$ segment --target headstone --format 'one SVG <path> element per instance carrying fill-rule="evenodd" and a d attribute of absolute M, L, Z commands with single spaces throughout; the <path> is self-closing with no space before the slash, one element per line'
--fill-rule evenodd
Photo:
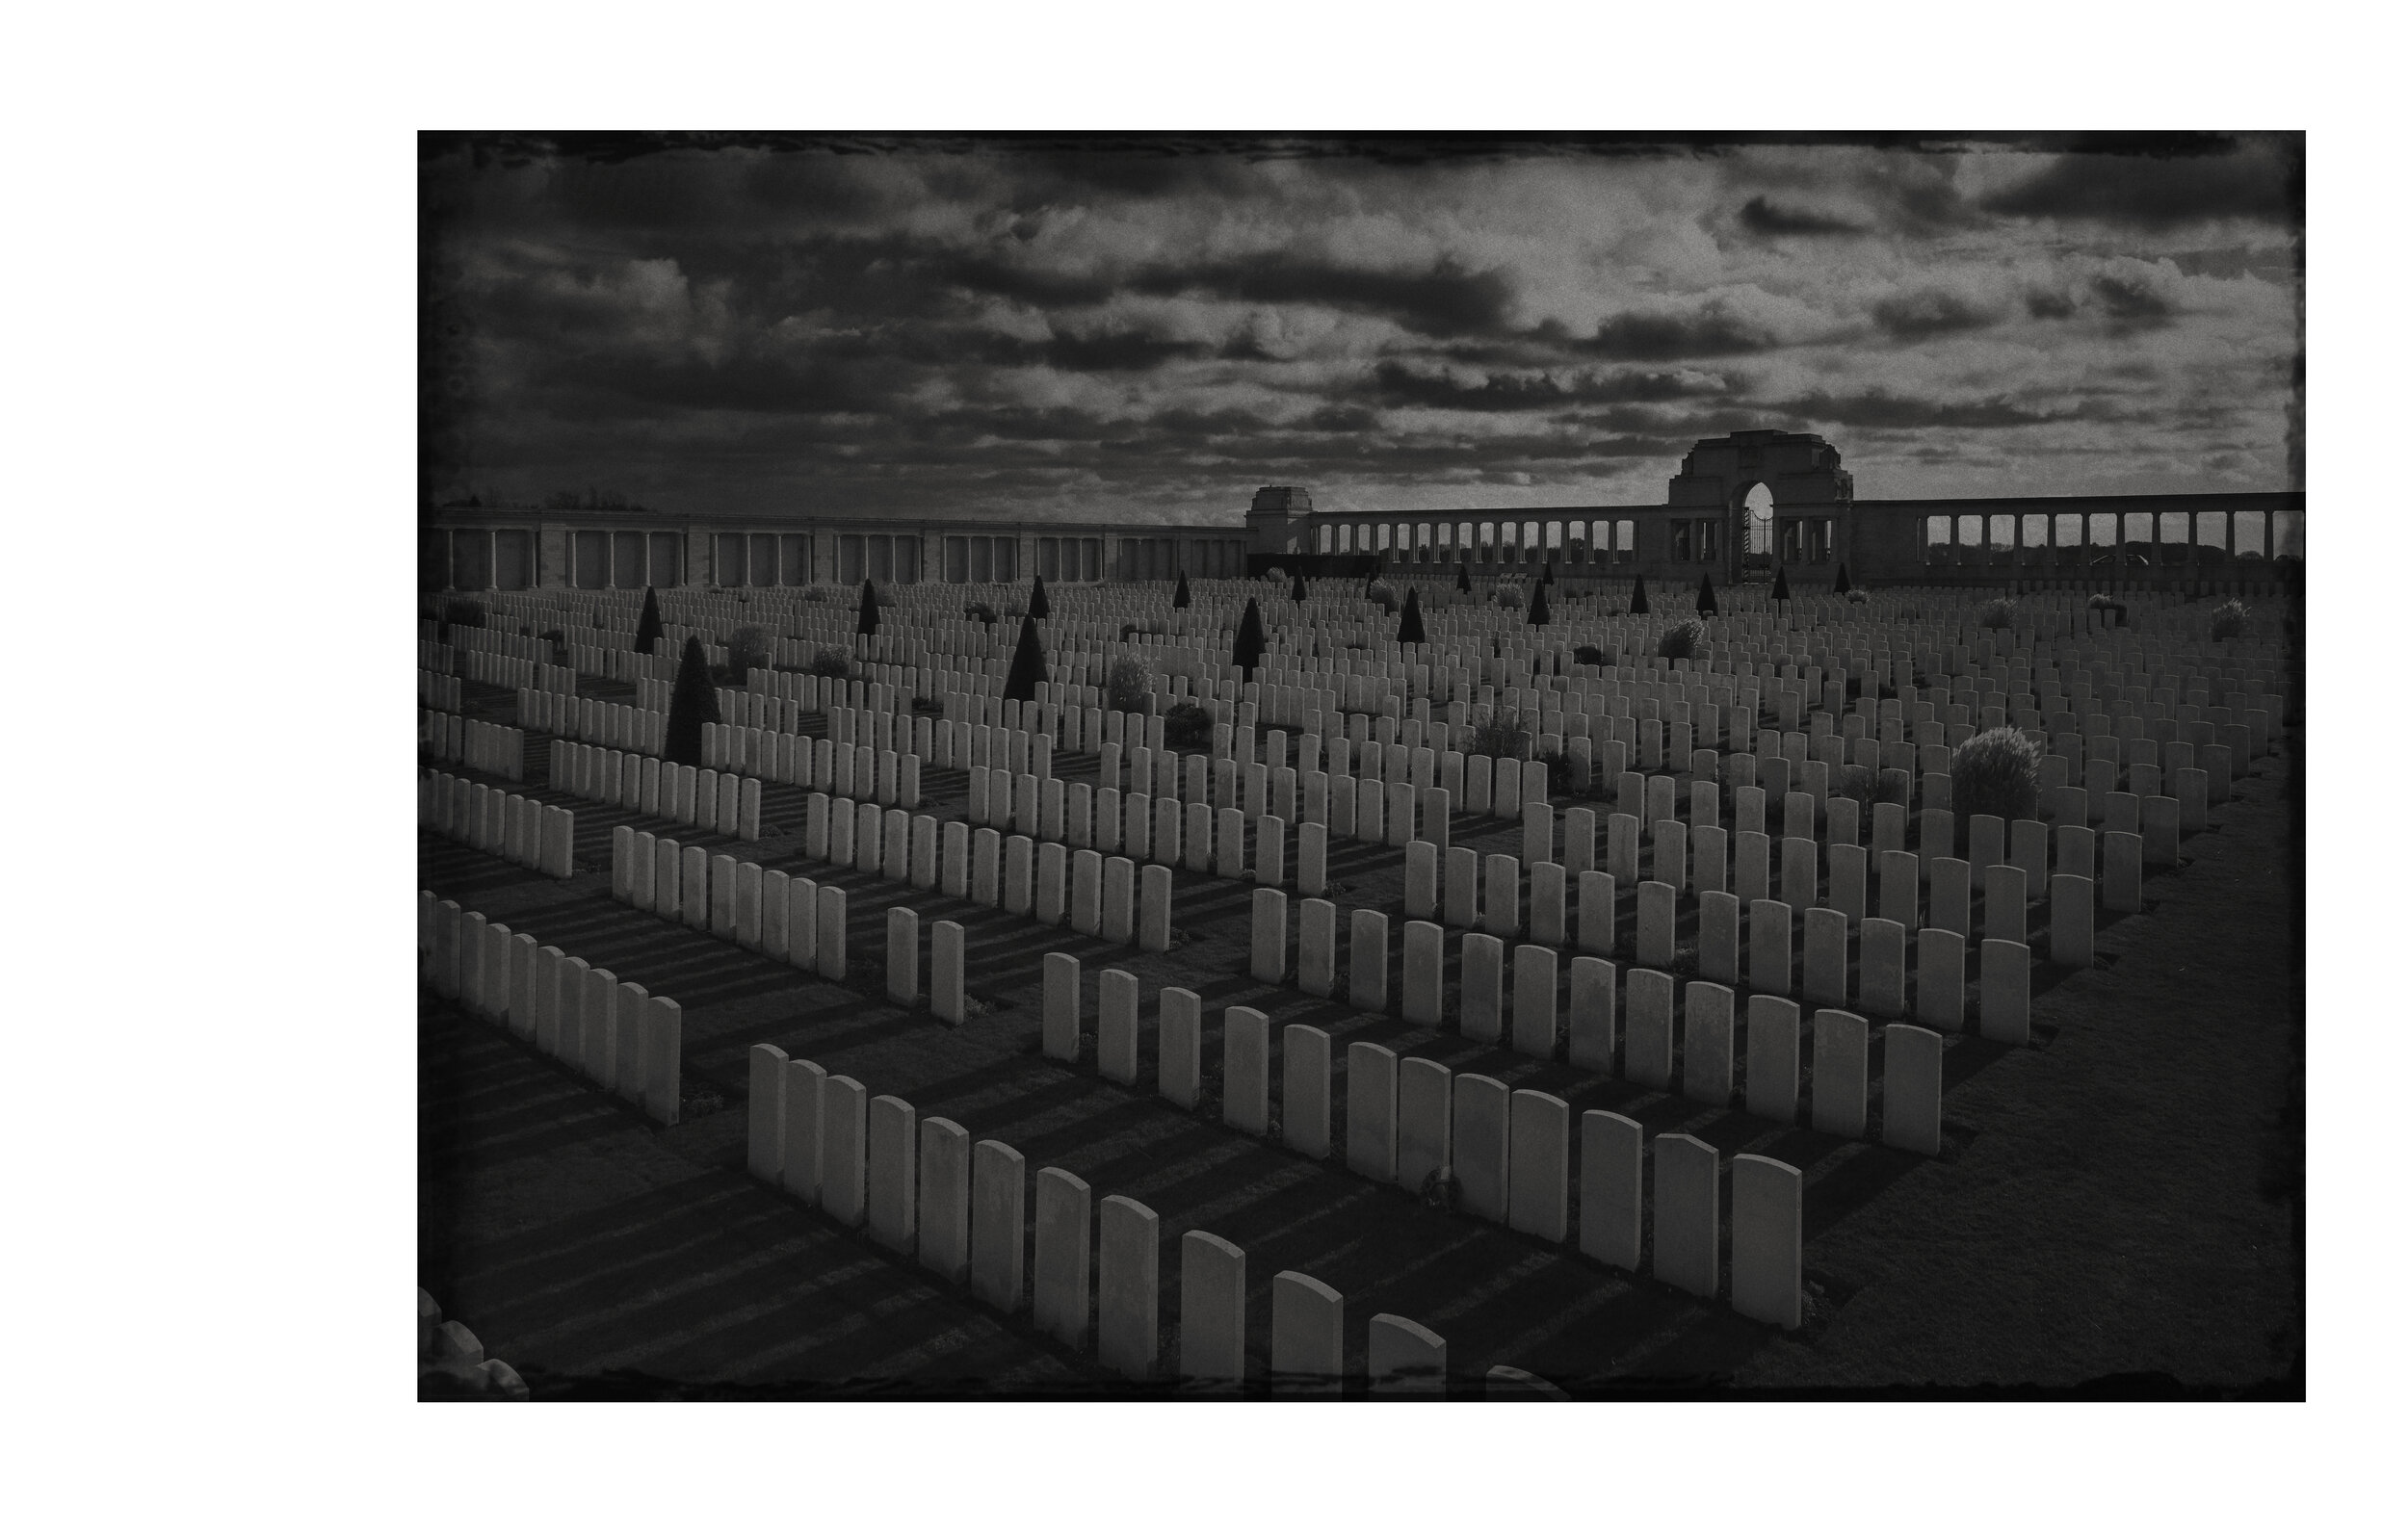
<path fill-rule="evenodd" d="M 1201 1000 L 1192 991 L 1167 986 L 1158 994 L 1158 1094 L 1184 1109 L 1192 1109 L 1197 1101 L 1200 1083 Z"/>
<path fill-rule="evenodd" d="M 1734 993 L 1719 983 L 1693 981 L 1686 986 L 1682 1056 L 1682 1093 L 1687 1099 L 1719 1107 L 1728 1105 L 1732 1097 L 1736 1021 Z"/>
<path fill-rule="evenodd" d="M 2030 952 L 2024 944 L 1987 938 L 1980 946 L 1980 1006 L 1979 1030 L 1983 1038 L 2021 1046 L 2029 1041 L 2029 1012 Z"/>
<path fill-rule="evenodd" d="M 1257 1009 L 1231 1006 L 1224 1011 L 1223 1123 L 1243 1132 L 1258 1136 L 1268 1132 L 1269 1120 L 1269 1046 L 1268 1015 Z"/>
<path fill-rule="evenodd" d="M 1505 946 L 1496 936 L 1473 932 L 1461 938 L 1458 1025 L 1464 1037 L 1480 1043 L 1497 1043 L 1503 1036 L 1502 992 Z"/>
<path fill-rule="evenodd" d="M 1243 1252 L 1221 1237 L 1202 1231 L 1191 1231 L 1181 1237 L 1180 1375 L 1192 1383 L 1242 1383 L 1244 1376 L 1245 1258 Z"/>
<path fill-rule="evenodd" d="M 867 1149 L 868 1226 L 873 1238 L 889 1248 L 909 1254 L 918 1244 L 917 1113 L 909 1104 L 893 1095 L 881 1095 L 868 1102 Z"/>
<path fill-rule="evenodd" d="M 1139 982 L 1135 975 L 1119 970 L 1107 970 L 1099 974 L 1097 1015 L 1097 1063 L 1100 1076 L 1120 1084 L 1135 1084 L 1138 1077 L 1139 1045 Z"/>
<path fill-rule="evenodd" d="M 1349 1044 L 1347 1055 L 1347 1162 L 1348 1170 L 1381 1182 L 1396 1181 L 1398 1057 L 1390 1049 L 1368 1041 Z"/>
<path fill-rule="evenodd" d="M 1393 1314 L 1377 1314 L 1369 1322 L 1367 1339 L 1368 1389 L 1373 1395 L 1443 1396 L 1447 1389 L 1446 1343 L 1440 1337 L 1415 1322 Z"/>
<path fill-rule="evenodd" d="M 1387 917 L 1379 911 L 1358 909 L 1351 913 L 1348 986 L 1348 1003 L 1357 1011 L 1384 1014 L 1387 1007 L 1388 949 Z"/>
<path fill-rule="evenodd" d="M 868 1097 L 866 1088 L 847 1076 L 829 1076 L 823 1088 L 821 1119 L 820 1206 L 829 1216 L 847 1227 L 860 1227 L 866 1212 L 866 1138 Z"/>
<path fill-rule="evenodd" d="M 1105 1367 L 1126 1378 L 1143 1382 L 1152 1376 L 1159 1346 L 1159 1219 L 1151 1209 L 1123 1195 L 1106 1196 L 1099 1205 L 1096 1271 L 1098 1359 Z"/>
<path fill-rule="evenodd" d="M 1058 1167 L 1045 1167 L 1036 1174 L 1034 1217 L 1034 1319 L 1039 1331 L 1077 1349 L 1085 1349 L 1089 1312 L 1091 1194 L 1087 1181 Z"/>
<path fill-rule="evenodd" d="M 1884 1027 L 1883 1109 L 1883 1143 L 1924 1155 L 1937 1155 L 1941 1147 L 1942 1038 L 1938 1033 L 1900 1023 Z"/>
<path fill-rule="evenodd" d="M 1511 1094 L 1507 1189 L 1507 1222 L 1514 1230 L 1552 1242 L 1561 1242 L 1566 1236 L 1570 1108 L 1560 1098 L 1533 1090 L 1517 1090 Z"/>
<path fill-rule="evenodd" d="M 955 1284 L 967 1281 L 970 1268 L 970 1142 L 966 1130 L 946 1118 L 930 1117 L 919 1123 L 918 1153 L 918 1258 L 922 1266 Z"/>
<path fill-rule="evenodd" d="M 996 1140 L 981 1140 L 974 1146 L 972 1161 L 972 1289 L 978 1299 L 1008 1314 L 1016 1311 L 1022 1298 L 1025 1238 L 1025 1159 L 1017 1151 Z"/>
<path fill-rule="evenodd" d="M 1812 1101 L 1812 1126 L 1817 1131 L 1850 1138 L 1864 1137 L 1866 1122 L 1868 1023 L 1861 1017 L 1839 1009 L 1818 1009 L 1814 1018 Z"/>
<path fill-rule="evenodd" d="M 1327 1158 L 1330 1149 L 1330 1036 L 1321 1028 L 1295 1023 L 1282 1029 L 1282 1086 L 1280 1115 L 1283 1141 L 1289 1149 L 1314 1159 Z"/>
<path fill-rule="evenodd" d="M 1410 1193 L 1420 1192 L 1431 1175 L 1450 1166 L 1453 1118 L 1453 1076 L 1447 1066 L 1432 1059 L 1406 1057 L 1400 1062 L 1398 1076 L 1397 1183 Z"/>
<path fill-rule="evenodd" d="M 1759 994 L 1748 998 L 1745 1109 L 1750 1115 L 1784 1124 L 1795 1122 L 1798 1082 L 1799 1009 L 1794 1002 L 1778 997 Z"/>
<path fill-rule="evenodd" d="M 1675 1133 L 1657 1136 L 1653 1146 L 1655 1158 L 1653 1270 L 1659 1280 L 1701 1298 L 1714 1299 L 1719 1288 L 1718 1154 L 1711 1145 L 1689 1135 Z"/>
<path fill-rule="evenodd" d="M 1586 1257 L 1627 1271 L 1638 1266 L 1641 1245 L 1641 1196 L 1643 1133 L 1639 1124 L 1625 1116 L 1598 1109 L 1582 1113 L 1580 1250 Z"/>
<path fill-rule="evenodd" d="M 1335 1392 L 1342 1375 L 1344 1300 L 1328 1285 L 1299 1272 L 1282 1271 L 1272 1281 L 1271 1369 L 1274 1388 L 1291 1392 Z"/>
<path fill-rule="evenodd" d="M 1742 1154 L 1733 1157 L 1731 1182 L 1731 1256 L 1733 1307 L 1741 1316 L 1793 1330 L 1802 1323 L 1802 1175 L 1795 1168 L 1761 1155 Z"/>
<path fill-rule="evenodd" d="M 1550 947 L 1524 944 L 1514 949 L 1514 995 L 1511 1040 L 1513 1051 L 1537 1058 L 1550 1059 L 1554 1056 L 1557 1035 L 1557 952 Z"/>
<path fill-rule="evenodd" d="M 1671 1087 L 1674 1026 L 1674 979 L 1670 974 L 1651 969 L 1631 969 L 1626 974 L 1627 1007 L 1623 1076 L 1651 1090 L 1667 1090 Z"/>

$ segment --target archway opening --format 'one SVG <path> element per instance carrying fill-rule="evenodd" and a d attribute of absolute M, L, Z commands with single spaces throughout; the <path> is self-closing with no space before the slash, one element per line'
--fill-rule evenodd
<path fill-rule="evenodd" d="M 1775 554 L 1775 532 L 1772 497 L 1767 486 L 1758 482 L 1747 489 L 1741 509 L 1741 531 L 1742 573 L 1769 580 Z"/>

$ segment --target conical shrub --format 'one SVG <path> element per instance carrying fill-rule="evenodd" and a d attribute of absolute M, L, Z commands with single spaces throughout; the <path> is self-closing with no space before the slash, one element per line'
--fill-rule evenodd
<path fill-rule="evenodd" d="M 1018 642 L 1008 672 L 1002 695 L 1005 700 L 1035 701 L 1037 686 L 1048 679 L 1047 662 L 1037 634 L 1035 613 L 1024 614 Z"/>
<path fill-rule="evenodd" d="M 1188 580 L 1184 570 L 1180 570 L 1171 603 L 1172 609 L 1186 609 L 1190 607 L 1191 601 Z"/>
<path fill-rule="evenodd" d="M 1786 566 L 1776 568 L 1776 576 L 1771 592 L 1771 599 L 1785 602 L 1792 598 L 1786 575 Z"/>
<path fill-rule="evenodd" d="M 1257 604 L 1254 598 L 1249 597 L 1233 643 L 1232 662 L 1250 680 L 1267 647 L 1267 640 Z"/>
<path fill-rule="evenodd" d="M 1036 619 L 1050 618 L 1050 600 L 1046 592 L 1042 575 L 1037 575 L 1034 579 L 1031 597 L 1028 605 L 1027 615 Z"/>
<path fill-rule="evenodd" d="M 1630 614 L 1636 615 L 1648 614 L 1650 610 L 1643 574 L 1636 576 Z"/>
<path fill-rule="evenodd" d="M 1399 643 L 1426 643 L 1426 639 L 1416 587 L 1408 587 L 1397 636 Z"/>
<path fill-rule="evenodd" d="M 874 584 L 866 577 L 862 584 L 856 628 L 856 634 L 862 636 L 874 635 L 877 632 L 879 617 L 878 605 Z"/>
<path fill-rule="evenodd" d="M 1548 598 L 1549 583 L 1542 580 L 1534 588 L 1528 611 L 1527 622 L 1531 627 L 1545 627 L 1551 620 L 1551 610 Z"/>
<path fill-rule="evenodd" d="M 662 755 L 666 761 L 696 767 L 702 766 L 702 726 L 720 721 L 717 693 L 710 675 L 709 664 L 697 637 L 690 635 L 683 649 L 665 728 Z"/>
<path fill-rule="evenodd" d="M 640 654 L 652 655 L 655 646 L 665 635 L 655 588 L 647 585 L 635 639 L 635 648 Z"/>
<path fill-rule="evenodd" d="M 1709 573 L 1701 574 L 1701 581 L 1696 602 L 1696 610 L 1699 614 L 1710 616 L 1718 614 L 1718 605 Z"/>

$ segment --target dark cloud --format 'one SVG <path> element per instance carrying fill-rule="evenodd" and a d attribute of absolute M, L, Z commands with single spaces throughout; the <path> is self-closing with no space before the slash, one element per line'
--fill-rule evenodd
<path fill-rule="evenodd" d="M 2079 310 L 2079 302 L 2077 299 L 2063 292 L 2052 289 L 2034 288 L 2026 293 L 2025 303 L 2028 314 L 2037 320 L 2061 320 L 2073 317 Z"/>
<path fill-rule="evenodd" d="M 2303 217 L 2303 141 L 2295 136 L 2225 143 L 2214 151 L 2182 156 L 2079 152 L 2062 155 L 2028 179 L 1983 199 L 1985 210 L 2009 217 L 2090 220 L 2155 229 L 2208 220 L 2238 219 L 2298 226 Z"/>
<path fill-rule="evenodd" d="M 1779 407 L 1796 418 L 1817 423 L 1874 429 L 1992 429 L 2045 425 L 2079 415 L 2040 410 L 2003 398 L 1957 402 L 1920 398 L 1905 398 L 1879 390 L 1844 395 L 1817 392 Z"/>
<path fill-rule="evenodd" d="M 1187 267 L 1153 266 L 1134 273 L 1125 284 L 1131 292 L 1159 297 L 1193 294 L 1262 303 L 1303 303 L 1384 317 L 1418 334 L 1444 337 L 1504 330 L 1515 296 L 1511 283 L 1499 271 L 1474 272 L 1445 258 L 1420 269 L 1372 269 L 1336 263 L 1318 257 L 1276 252 Z"/>
<path fill-rule="evenodd" d="M 1563 405 L 1669 401 L 1725 392 L 1725 383 L 1718 377 L 1636 371 L 1578 374 L 1560 379 L 1551 375 L 1490 374 L 1478 384 L 1464 384 L 1446 376 L 1423 373 L 1396 361 L 1383 362 L 1360 384 L 1361 392 L 1384 404 L 1480 411 L 1559 410 Z"/>
<path fill-rule="evenodd" d="M 2169 323 L 2176 310 L 2158 283 L 2145 277 L 2125 277 L 2107 273 L 2093 276 L 2090 286 L 2111 322 L 2124 328 L 2154 328 Z"/>
<path fill-rule="evenodd" d="M 1846 221 L 1809 212 L 1774 206 L 1766 195 L 1758 195 L 1742 206 L 1740 216 L 1742 225 L 1752 232 L 1766 237 L 1852 235 L 1868 232 L 1864 226 Z"/>
<path fill-rule="evenodd" d="M 1888 297 L 1871 305 L 1872 317 L 1881 329 L 1897 339 L 1913 340 L 1983 328 L 1998 323 L 1999 316 L 1956 294 L 1934 287 Z"/>
<path fill-rule="evenodd" d="M 1762 352 L 1778 344 L 1767 328 L 1733 315 L 1720 303 L 1710 303 L 1694 313 L 1627 311 L 1601 322 L 1592 339 L 1570 342 L 1571 350 L 1619 360 L 1663 361 Z"/>

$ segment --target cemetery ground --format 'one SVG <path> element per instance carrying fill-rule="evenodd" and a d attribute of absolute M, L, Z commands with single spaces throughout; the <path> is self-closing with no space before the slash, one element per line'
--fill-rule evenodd
<path fill-rule="evenodd" d="M 1091 1353 L 1042 1333 L 1026 1308 L 1006 1316 L 930 1270 L 746 1174 L 748 1050 L 763 1042 L 995 1139 L 1161 1214 L 1164 1360 L 1177 1357 L 1178 1234 L 1203 1227 L 1247 1252 L 1250 1372 L 1266 1368 L 1272 1274 L 1305 1270 L 1346 1295 L 1347 1373 L 1362 1375 L 1365 1319 L 1380 1311 L 1408 1316 L 1447 1337 L 1450 1392 L 1474 1398 L 1490 1365 L 1520 1366 L 1584 1397 L 1984 1390 L 2226 1396 L 2299 1393 L 2303 1316 L 2300 719 L 2294 713 L 2277 746 L 2146 883 L 2141 913 L 2104 918 L 2091 969 L 2034 977 L 2031 1047 L 1956 1037 L 1945 1056 L 1945 1138 L 1937 1157 L 1761 1121 L 1249 977 L 1250 885 L 1176 870 L 1171 951 L 1144 952 L 800 857 L 804 792 L 767 782 L 758 842 L 683 830 L 684 842 L 847 888 L 850 974 L 840 984 L 613 899 L 612 831 L 667 823 L 539 786 L 548 740 L 530 736 L 525 782 L 450 769 L 576 811 L 576 876 L 559 880 L 422 830 L 420 886 L 679 1001 L 685 1018 L 682 1114 L 666 1130 L 517 1037 L 421 989 L 421 1284 L 543 1398 L 1103 1397 L 1130 1391 Z M 1687 1130 L 1729 1154 L 1765 1153 L 1805 1172 L 1807 1324 L 1788 1334 L 1662 1285 L 1348 1172 L 1342 1088 L 1336 1091 L 1325 1161 L 1223 1126 L 1214 1070 L 1193 1111 L 1155 1094 L 1151 1025 L 1133 1085 L 1103 1078 L 1095 1060 L 1095 974 L 1132 973 L 1145 995 L 1177 983 L 1203 999 L 1205 1059 L 1218 1060 L 1221 1011 L 1240 1004 L 1328 1030 L 1334 1054 L 1362 1040 L 1637 1119 L 1651 1134 Z M 957 1028 L 883 998 L 886 910 L 963 924 L 973 1016 Z M 1332 839 L 1332 898 L 1403 920 L 1402 850 Z M 1046 952 L 1077 954 L 1086 968 L 1086 1031 L 1075 1065 L 1039 1051 Z M 1452 844 L 1516 852 L 1519 823 L 1457 813 Z M 921 812 L 961 818 L 968 774 L 929 767 Z M 510 723 L 515 692 L 467 682 L 461 712 Z M 581 693 L 625 701 L 634 688 L 585 675 Z M 1094 757 L 1062 754 L 1060 771 L 1092 770 Z"/>

